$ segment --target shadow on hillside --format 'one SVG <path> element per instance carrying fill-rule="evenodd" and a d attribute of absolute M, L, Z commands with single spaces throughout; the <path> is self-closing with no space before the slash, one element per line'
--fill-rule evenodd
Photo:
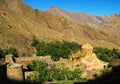
<path fill-rule="evenodd" d="M 77 82 L 73 84 L 120 84 L 120 66 L 117 66 L 112 68 L 113 72 L 104 76 L 98 78 L 92 79 L 94 80 L 90 80 L 87 82 L 83 83 Z"/>

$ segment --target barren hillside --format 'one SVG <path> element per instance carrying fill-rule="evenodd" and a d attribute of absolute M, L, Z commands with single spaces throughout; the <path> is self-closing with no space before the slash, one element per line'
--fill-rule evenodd
<path fill-rule="evenodd" d="M 0 3 L 0 47 L 3 48 L 10 47 L 14 47 L 18 49 L 19 53 L 19 55 L 22 55 L 29 56 L 33 54 L 33 50 L 30 44 L 31 44 L 31 38 L 34 36 L 39 39 L 55 40 L 59 40 L 76 41 L 74 42 L 85 44 L 83 43 L 89 42 L 94 46 L 98 46 L 111 48 L 115 47 L 116 48 L 120 48 L 120 42 L 119 44 L 120 39 L 119 37 L 111 33 L 107 33 L 103 31 L 93 28 L 90 27 L 84 24 L 77 23 L 67 19 L 63 17 L 52 14 L 47 13 L 49 12 L 40 11 L 36 9 L 33 9 L 27 5 L 22 2 L 22 0 L 1 0 Z"/>

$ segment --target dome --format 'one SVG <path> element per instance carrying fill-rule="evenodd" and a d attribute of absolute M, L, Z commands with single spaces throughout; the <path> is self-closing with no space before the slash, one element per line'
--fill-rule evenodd
<path fill-rule="evenodd" d="M 87 43 L 81 47 L 83 48 L 81 49 L 93 49 L 93 47 L 88 43 Z"/>

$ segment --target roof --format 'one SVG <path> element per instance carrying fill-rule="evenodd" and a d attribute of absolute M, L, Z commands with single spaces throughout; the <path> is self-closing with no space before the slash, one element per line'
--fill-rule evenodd
<path fill-rule="evenodd" d="M 91 45 L 88 43 L 87 43 L 81 47 L 84 49 L 93 49 L 92 45 Z"/>
<path fill-rule="evenodd" d="M 8 64 L 7 67 L 10 68 L 17 68 L 22 67 L 22 64 L 19 64 L 16 63 L 12 64 Z"/>
<path fill-rule="evenodd" d="M 82 60 L 82 63 L 86 65 L 87 66 L 91 65 L 91 62 L 87 60 Z"/>
<path fill-rule="evenodd" d="M 91 62 L 95 59 L 98 59 L 95 54 L 94 52 L 93 54 L 89 55 L 85 55 L 85 58 L 83 58 Z"/>

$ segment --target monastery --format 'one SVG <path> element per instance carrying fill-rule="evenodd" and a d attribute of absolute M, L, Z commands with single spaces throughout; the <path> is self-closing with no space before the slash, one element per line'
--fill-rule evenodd
<path fill-rule="evenodd" d="M 5 61 L 7 65 L 7 77 L 10 79 L 19 80 L 23 80 L 27 78 L 27 76 L 29 76 L 34 73 L 29 71 L 23 72 L 23 69 L 27 69 L 27 65 L 31 63 L 32 63 L 33 60 L 42 61 L 44 61 L 48 63 L 48 64 L 52 64 L 56 65 L 57 68 L 61 68 L 63 64 L 66 68 L 67 68 L 71 70 L 80 69 L 84 72 L 83 73 L 82 77 L 84 78 L 91 77 L 95 74 L 97 74 L 97 72 L 105 68 L 107 68 L 108 65 L 109 64 L 98 59 L 95 53 L 93 53 L 93 47 L 88 43 L 86 43 L 86 44 L 82 46 L 82 51 L 80 51 L 74 54 L 70 55 L 68 59 L 66 59 L 60 58 L 59 61 L 53 61 L 51 60 L 51 56 L 38 56 L 26 57 L 22 57 L 14 58 L 14 61 L 12 55 L 6 55 Z"/>

